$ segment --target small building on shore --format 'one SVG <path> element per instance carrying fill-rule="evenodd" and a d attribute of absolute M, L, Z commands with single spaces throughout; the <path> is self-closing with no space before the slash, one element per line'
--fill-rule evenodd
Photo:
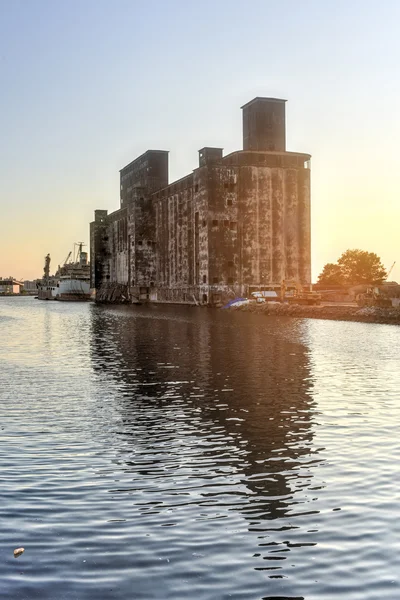
<path fill-rule="evenodd" d="M 37 279 L 35 280 L 24 280 L 23 283 L 23 292 L 28 294 L 29 295 L 33 295 L 37 294 L 38 290 L 38 281 L 41 281 Z"/>
<path fill-rule="evenodd" d="M 243 149 L 224 156 L 222 148 L 204 147 L 199 152 L 198 165 L 193 172 L 172 183 L 168 182 L 168 151 L 149 150 L 120 170 L 120 208 L 110 214 L 105 210 L 95 210 L 95 220 L 90 224 L 91 267 L 91 287 L 95 289 L 97 301 L 147 301 L 198 304 L 217 304 L 236 296 L 245 296 L 262 289 L 279 289 L 283 280 L 306 286 L 311 284 L 310 163 L 310 154 L 286 151 L 285 99 L 257 97 L 243 106 Z"/>
<path fill-rule="evenodd" d="M 0 278 L 0 295 L 16 295 L 20 294 L 23 286 L 23 283 L 11 277 L 9 278 Z"/>

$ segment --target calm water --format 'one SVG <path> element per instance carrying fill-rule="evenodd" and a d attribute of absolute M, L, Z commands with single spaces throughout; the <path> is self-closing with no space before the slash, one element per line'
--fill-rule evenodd
<path fill-rule="evenodd" d="M 114 307 L 44 302 L 28 298 L 0 298 L 0 597 L 14 600 L 217 599 L 396 600 L 400 599 L 400 327 L 314 320 L 290 320 L 184 307 Z M 26 553 L 14 560 L 13 549 L 24 545 Z"/>

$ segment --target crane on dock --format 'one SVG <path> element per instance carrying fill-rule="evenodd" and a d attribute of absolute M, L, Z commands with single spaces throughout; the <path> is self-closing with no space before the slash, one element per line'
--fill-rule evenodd
<path fill-rule="evenodd" d="M 386 281 L 388 281 L 390 275 L 396 263 L 396 261 L 394 261 L 389 270 L 386 277 Z"/>

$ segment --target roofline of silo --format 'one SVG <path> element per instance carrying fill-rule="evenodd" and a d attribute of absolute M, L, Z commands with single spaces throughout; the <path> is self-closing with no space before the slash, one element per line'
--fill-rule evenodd
<path fill-rule="evenodd" d="M 121 172 L 134 163 L 138 161 L 143 158 L 146 154 L 150 153 L 169 154 L 169 151 L 163 150 L 155 150 L 149 149 L 137 157 L 129 163 L 119 170 L 119 172 Z"/>
<path fill-rule="evenodd" d="M 272 102 L 276 102 L 285 103 L 288 101 L 285 99 L 276 98 L 270 97 L 256 97 L 251 100 L 242 106 L 241 105 L 241 109 L 243 109 L 248 106 L 257 101 Z"/>

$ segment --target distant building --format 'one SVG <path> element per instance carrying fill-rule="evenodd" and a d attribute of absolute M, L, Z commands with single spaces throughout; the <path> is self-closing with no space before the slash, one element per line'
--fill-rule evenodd
<path fill-rule="evenodd" d="M 8 278 L 6 279 L 0 278 L 0 295 L 20 294 L 23 283 L 18 281 L 13 278 Z"/>
<path fill-rule="evenodd" d="M 96 289 L 96 300 L 175 302 L 213 304 L 234 296 L 247 295 L 256 290 L 280 288 L 283 279 L 307 285 L 311 284 L 310 221 L 310 154 L 286 152 L 285 133 L 285 100 L 270 98 L 256 98 L 243 106 L 243 150 L 224 156 L 222 148 L 205 147 L 199 151 L 199 165 L 193 172 L 173 183 L 168 184 L 168 151 L 150 150 L 130 163 L 120 171 L 120 209 L 108 215 L 104 210 L 95 210 L 95 220 L 91 224 L 91 286 Z"/>
<path fill-rule="evenodd" d="M 24 280 L 23 283 L 23 290 L 29 293 L 37 293 L 37 286 L 38 280 L 34 280 L 30 281 L 28 280 Z"/>

